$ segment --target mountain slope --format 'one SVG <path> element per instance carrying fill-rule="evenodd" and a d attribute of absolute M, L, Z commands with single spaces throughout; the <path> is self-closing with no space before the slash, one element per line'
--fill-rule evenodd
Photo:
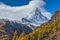
<path fill-rule="evenodd" d="M 20 36 L 20 40 L 60 40 L 60 11 L 56 11 L 55 14 L 50 18 L 52 19 L 47 22 L 43 24 L 39 27 L 37 28 L 31 33 L 25 36 L 24 34 L 24 36 Z M 18 37 L 18 39 L 19 39 L 19 38 Z"/>
<path fill-rule="evenodd" d="M 5 36 L 5 34 L 10 37 L 8 38 L 11 40 L 12 37 L 15 31 L 17 31 L 17 35 L 19 35 L 23 32 L 26 34 L 30 33 L 32 30 L 32 29 L 28 27 L 28 26 L 24 24 L 18 23 L 15 21 L 10 21 L 6 19 L 0 19 L 0 32 L 3 32 L 1 33 L 0 33 L 0 39 L 2 36 L 1 35 L 4 34 Z"/>

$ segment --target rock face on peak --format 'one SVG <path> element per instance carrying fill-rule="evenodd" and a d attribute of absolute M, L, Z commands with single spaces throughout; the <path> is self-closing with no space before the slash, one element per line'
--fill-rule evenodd
<path fill-rule="evenodd" d="M 52 20 L 59 20 L 60 18 L 60 11 L 55 11 L 55 13 L 52 17 Z"/>

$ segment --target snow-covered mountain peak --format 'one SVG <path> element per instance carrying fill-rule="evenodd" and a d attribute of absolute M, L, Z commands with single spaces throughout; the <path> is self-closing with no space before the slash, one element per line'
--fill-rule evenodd
<path fill-rule="evenodd" d="M 47 13 L 46 14 L 46 15 L 41 12 L 39 8 L 34 9 L 36 10 L 30 12 L 31 14 L 32 15 L 28 15 L 26 18 L 22 18 L 22 22 L 26 24 L 27 22 L 27 24 L 29 23 L 32 24 L 30 23 L 37 25 L 38 26 L 45 22 L 49 20 L 47 16 L 46 17 Z"/>

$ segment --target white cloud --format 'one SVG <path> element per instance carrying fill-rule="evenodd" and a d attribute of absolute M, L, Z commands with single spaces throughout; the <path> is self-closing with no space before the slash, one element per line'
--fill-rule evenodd
<path fill-rule="evenodd" d="M 20 7 L 12 7 L 4 4 L 6 4 L 0 3 L 0 19 L 4 18 L 3 19 L 10 19 L 10 20 L 20 20 L 22 17 L 26 17 L 27 15 L 30 15 L 30 13 L 32 10 L 35 10 L 36 7 L 39 7 L 42 13 L 42 14 L 45 14 L 46 13 L 46 15 L 45 16 L 47 16 L 47 14 L 50 15 L 50 13 L 45 10 L 45 9 L 43 9 L 44 8 L 45 2 L 43 0 L 32 0 L 32 1 L 30 1 L 30 3 L 28 5 L 20 6 Z M 49 14 L 48 13 L 49 13 Z"/>

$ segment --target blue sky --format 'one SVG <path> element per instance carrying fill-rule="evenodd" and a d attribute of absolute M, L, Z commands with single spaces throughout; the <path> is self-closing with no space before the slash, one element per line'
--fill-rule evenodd
<path fill-rule="evenodd" d="M 18 6 L 27 5 L 29 2 L 30 1 L 32 0 L 0 0 L 0 2 L 2 2 L 8 5 L 13 6 Z"/>
<path fill-rule="evenodd" d="M 44 0 L 46 3 L 46 7 L 45 7 L 47 11 L 48 11 L 52 13 L 54 13 L 55 10 L 60 10 L 60 0 Z"/>
<path fill-rule="evenodd" d="M 55 10 L 60 10 L 60 0 L 44 0 L 46 3 L 45 9 L 50 12 L 53 13 L 54 13 Z M 14 6 L 18 6 L 27 5 L 29 2 L 30 1 L 32 0 L 0 0 L 0 2 L 2 2 L 7 5 Z"/>

